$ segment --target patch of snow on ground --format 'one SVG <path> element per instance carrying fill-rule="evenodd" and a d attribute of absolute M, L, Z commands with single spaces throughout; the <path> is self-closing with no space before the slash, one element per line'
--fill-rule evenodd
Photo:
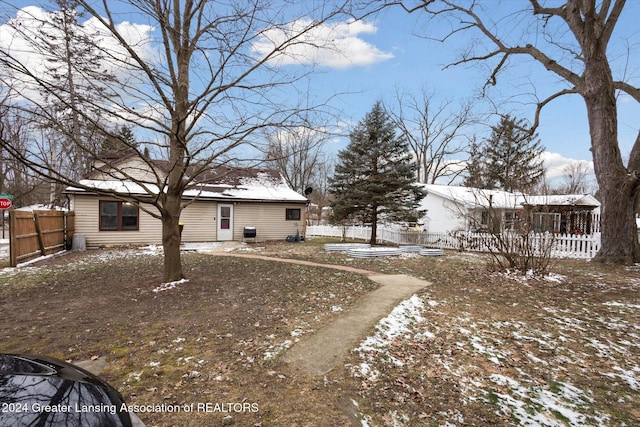
<path fill-rule="evenodd" d="M 22 263 L 18 263 L 16 267 L 17 268 L 25 267 L 35 263 L 41 261 L 48 259 L 64 254 L 65 250 L 57 253 L 43 256 L 26 261 Z"/>
<path fill-rule="evenodd" d="M 460 353 L 480 356 L 499 368 L 501 374 L 484 370 L 480 373 L 477 366 L 457 364 L 456 356 L 452 353 L 432 354 L 426 364 L 448 372 L 450 380 L 457 381 L 461 395 L 461 403 L 480 400 L 495 405 L 496 413 L 512 420 L 518 425 L 553 426 L 607 425 L 610 420 L 609 415 L 596 409 L 593 393 L 588 386 L 580 388 L 564 380 L 566 375 L 562 365 L 576 365 L 585 367 L 604 359 L 612 371 L 600 372 L 604 376 L 618 380 L 634 391 L 640 390 L 640 368 L 627 357 L 638 349 L 638 336 L 628 329 L 636 329 L 633 324 L 615 315 L 599 318 L 596 329 L 586 329 L 586 319 L 595 319 L 588 304 L 578 304 L 571 308 L 540 307 L 548 319 L 550 329 L 535 327 L 524 321 L 473 321 L 461 314 L 450 318 L 451 331 L 457 331 L 459 341 L 454 343 Z M 385 318 L 377 324 L 374 334 L 368 337 L 354 350 L 362 360 L 351 367 L 353 375 L 371 383 L 376 382 L 382 374 L 384 367 L 405 366 L 391 354 L 395 352 L 394 343 L 403 341 L 424 342 L 436 336 L 428 330 L 428 311 L 437 310 L 438 305 L 427 298 L 422 299 L 414 295 L 400 304 Z M 571 343 L 577 341 L 596 350 L 594 355 L 574 352 Z M 391 411 L 387 417 L 393 425 L 406 425 L 400 412 Z M 520 343 L 521 353 L 511 353 L 512 346 L 504 346 L 510 339 Z M 635 305 L 610 303 L 614 309 L 636 309 Z M 443 416 L 443 421 L 459 426 L 458 420 Z M 545 372 L 543 380 L 538 379 L 535 372 Z M 538 355 L 554 354 L 545 361 Z M 520 369 L 517 364 L 526 364 L 530 369 Z M 574 336 L 577 330 L 580 338 Z"/>
<path fill-rule="evenodd" d="M 9 239 L 0 239 L 0 259 L 8 259 L 10 255 L 9 252 Z"/>
<path fill-rule="evenodd" d="M 375 358 L 375 354 L 384 354 L 388 360 L 399 366 L 402 366 L 402 362 L 390 355 L 386 350 L 389 346 L 391 341 L 396 337 L 414 334 L 411 325 L 423 321 L 422 311 L 424 307 L 424 303 L 422 299 L 416 295 L 414 295 L 408 299 L 403 301 L 397 306 L 392 311 L 387 317 L 379 321 L 375 328 L 376 332 L 372 335 L 366 338 L 354 351 L 358 352 L 363 355 L 369 355 L 370 358 Z"/>
<path fill-rule="evenodd" d="M 610 373 L 602 373 L 602 375 L 613 378 L 617 378 L 621 379 L 627 383 L 632 390 L 636 391 L 640 390 L 640 382 L 638 378 L 640 378 L 640 366 L 635 366 L 628 370 L 623 369 L 618 366 L 614 366 L 613 370 L 618 372 Z"/>
<path fill-rule="evenodd" d="M 562 275 L 554 273 L 550 273 L 543 277 L 546 281 L 558 283 L 562 283 L 565 281 L 566 277 Z"/>
<path fill-rule="evenodd" d="M 492 345 L 487 345 L 483 339 L 476 335 L 470 336 L 470 343 L 473 349 L 479 354 L 485 355 L 489 361 L 497 365 L 502 365 L 501 358 L 504 358 L 504 354 L 502 353 Z"/>
<path fill-rule="evenodd" d="M 403 259 L 409 259 L 421 257 L 422 256 L 418 253 L 408 252 L 402 252 L 399 256 L 398 254 L 398 258 Z"/>
<path fill-rule="evenodd" d="M 372 368 L 370 364 L 366 362 L 362 362 L 355 368 L 361 377 L 367 378 L 370 381 L 374 381 L 378 378 L 379 374 L 378 370 Z"/>
<path fill-rule="evenodd" d="M 560 274 L 554 273 L 548 273 L 543 276 L 537 273 L 532 270 L 529 270 L 523 274 L 523 272 L 515 270 L 507 270 L 504 272 L 500 272 L 496 273 L 496 274 L 517 282 L 526 286 L 529 282 L 529 280 L 539 280 L 541 279 L 550 282 L 559 284 L 565 282 L 566 276 Z"/>
<path fill-rule="evenodd" d="M 290 340 L 286 340 L 281 343 L 277 345 L 270 345 L 267 350 L 263 353 L 264 360 L 273 360 L 281 353 L 291 347 L 294 341 Z"/>
<path fill-rule="evenodd" d="M 192 243 L 186 242 L 181 245 L 181 250 L 189 251 L 204 252 L 209 252 L 213 250 L 222 246 L 222 242 L 196 242 Z"/>
<path fill-rule="evenodd" d="M 567 426 L 602 425 L 608 417 L 602 416 L 594 418 L 581 413 L 581 409 L 591 403 L 592 399 L 581 390 L 570 384 L 562 382 L 553 382 L 553 388 L 544 388 L 536 384 L 524 384 L 507 376 L 493 373 L 488 379 L 497 386 L 500 392 L 493 389 L 484 392 L 488 394 L 493 393 L 493 399 L 498 398 L 499 411 L 517 421 L 519 425 L 554 426 Z"/>
<path fill-rule="evenodd" d="M 39 257 L 27 262 L 19 264 L 17 267 L 11 267 L 0 269 L 0 275 L 9 277 L 21 274 L 38 274 L 44 268 L 51 271 L 59 270 L 80 269 L 87 265 L 107 263 L 138 256 L 144 256 L 152 254 L 148 249 L 143 248 L 141 249 L 126 249 L 114 251 L 86 251 L 86 255 L 82 259 L 58 265 L 52 265 L 44 267 L 37 267 L 31 265 L 37 262 L 52 257 L 58 256 L 59 254 L 50 255 L 43 257 Z"/>
<path fill-rule="evenodd" d="M 188 279 L 180 279 L 182 280 L 172 282 L 164 283 L 157 287 L 153 289 L 153 292 L 156 293 L 165 291 L 170 290 L 175 288 L 179 285 L 188 282 Z"/>
<path fill-rule="evenodd" d="M 617 302 L 612 301 L 610 302 L 606 302 L 602 304 L 604 305 L 614 307 L 622 308 L 635 309 L 640 309 L 640 305 L 636 304 L 628 304 Z"/>
<path fill-rule="evenodd" d="M 83 259 L 74 261 L 63 265 L 46 266 L 47 269 L 66 269 L 79 268 L 84 265 L 88 265 L 113 262 L 121 259 L 125 259 L 140 256 L 159 256 L 163 254 L 163 249 L 161 245 L 148 245 L 137 248 L 124 248 L 117 250 L 103 250 L 97 251 L 91 250 L 87 250 Z M 14 276 L 20 273 L 24 274 L 37 273 L 42 267 L 33 267 L 32 264 L 50 258 L 59 256 L 65 252 L 60 252 L 55 254 L 37 258 L 20 264 L 16 267 L 11 267 L 0 269 L 0 275 L 5 276 Z M 201 242 L 199 243 L 185 243 L 181 246 L 181 250 L 209 253 L 224 244 L 220 242 Z M 0 259 L 4 249 L 3 240 L 0 243 Z M 8 257 L 8 239 L 7 241 L 7 259 Z M 231 248 L 232 251 L 237 248 Z"/>
<path fill-rule="evenodd" d="M 41 269 L 41 267 L 25 266 L 19 268 L 17 267 L 9 267 L 0 269 L 0 276 L 11 277 L 20 274 L 30 275 L 34 275 L 38 273 Z"/>

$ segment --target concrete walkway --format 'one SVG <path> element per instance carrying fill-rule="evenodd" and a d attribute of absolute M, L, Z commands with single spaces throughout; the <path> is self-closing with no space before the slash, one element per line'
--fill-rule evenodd
<path fill-rule="evenodd" d="M 343 361 L 348 352 L 367 336 L 373 326 L 384 317 L 400 302 L 431 283 L 406 275 L 390 275 L 344 266 L 323 264 L 300 260 L 286 259 L 250 254 L 217 253 L 214 255 L 261 259 L 276 262 L 282 262 L 321 267 L 353 272 L 365 275 L 374 282 L 380 284 L 379 288 L 363 296 L 354 306 L 343 312 L 333 321 L 321 329 L 300 341 L 283 354 L 282 360 L 291 365 L 314 375 L 322 375 L 330 371 L 336 366 Z"/>
<path fill-rule="evenodd" d="M 306 339 L 297 343 L 283 355 L 283 360 L 288 363 L 313 374 L 321 375 L 330 371 L 341 362 L 350 350 L 357 346 L 360 341 L 365 338 L 373 326 L 382 318 L 388 315 L 391 310 L 401 301 L 428 285 L 430 283 L 405 275 L 377 275 L 368 277 L 382 286 L 364 296 L 353 306 L 339 315 L 335 320 Z"/>

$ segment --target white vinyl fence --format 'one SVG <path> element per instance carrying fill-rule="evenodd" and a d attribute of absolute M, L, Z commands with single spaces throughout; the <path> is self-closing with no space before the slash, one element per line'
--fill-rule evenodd
<path fill-rule="evenodd" d="M 408 244 L 436 248 L 475 251 L 486 251 L 488 247 L 493 246 L 494 238 L 490 233 L 452 232 L 433 233 L 421 231 L 404 230 L 388 227 L 377 227 L 377 243 L 383 244 L 388 243 L 402 245 Z M 595 256 L 600 247 L 600 233 L 595 233 L 590 235 L 583 235 L 557 234 L 553 235 L 553 244 L 550 255 L 555 258 L 578 258 L 589 259 Z M 369 240 L 371 236 L 371 227 L 355 226 L 345 227 L 320 225 L 307 227 L 306 236 L 318 236 L 333 237 L 350 240 Z M 549 239 L 550 234 L 532 234 L 531 238 L 543 241 Z"/>

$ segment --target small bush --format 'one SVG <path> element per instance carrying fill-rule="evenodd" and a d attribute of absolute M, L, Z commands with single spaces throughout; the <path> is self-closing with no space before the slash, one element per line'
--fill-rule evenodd
<path fill-rule="evenodd" d="M 551 252 L 555 239 L 555 234 L 548 233 L 519 232 L 515 230 L 503 230 L 501 231 L 492 233 L 493 237 L 493 244 L 487 245 L 487 249 L 491 256 L 494 268 L 500 271 L 511 270 L 516 270 L 525 273 L 531 272 L 536 275 L 545 276 L 549 271 L 551 260 Z"/>

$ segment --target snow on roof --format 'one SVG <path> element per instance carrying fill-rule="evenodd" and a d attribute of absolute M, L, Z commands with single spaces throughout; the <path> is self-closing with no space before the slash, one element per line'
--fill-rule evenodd
<path fill-rule="evenodd" d="M 534 206 L 544 205 L 565 206 L 594 206 L 596 207 L 601 205 L 599 201 L 589 194 L 570 194 L 568 195 L 551 195 L 531 196 L 527 196 L 524 204 Z"/>
<path fill-rule="evenodd" d="M 263 169 L 247 167 L 234 167 L 226 165 L 208 165 L 192 164 L 185 171 L 185 178 L 193 182 L 183 193 L 183 197 L 222 200 L 273 201 L 300 203 L 307 203 L 307 199 L 290 188 L 280 173 L 272 169 Z M 124 196 L 129 195 L 134 196 L 158 194 L 162 190 L 157 184 L 134 181 L 111 179 L 102 180 L 98 179 L 89 179 L 102 176 L 106 173 L 113 172 L 112 176 L 120 176 L 119 170 L 126 169 L 130 163 L 139 172 L 148 169 L 150 174 L 153 170 L 161 176 L 170 171 L 170 166 L 167 160 L 153 160 L 141 157 L 135 153 L 131 153 L 120 158 L 109 161 L 94 170 L 101 175 L 90 174 L 76 186 L 68 187 L 65 191 L 70 193 L 101 192 L 107 193 L 114 192 Z"/>
<path fill-rule="evenodd" d="M 87 192 L 91 189 L 114 192 L 124 195 L 159 194 L 158 186 L 154 184 L 148 184 L 146 188 L 137 183 L 127 181 L 115 180 L 100 180 L 84 179 L 79 181 L 80 186 L 76 187 L 66 187 L 65 192 L 78 193 Z"/>
<path fill-rule="evenodd" d="M 205 185 L 189 190 L 185 191 L 185 196 L 224 199 L 236 199 L 258 201 L 276 201 L 307 202 L 306 198 L 293 190 L 287 185 L 284 179 L 276 179 L 271 175 L 267 173 L 250 178 L 240 178 L 238 185 Z"/>
<path fill-rule="evenodd" d="M 491 205 L 496 208 L 513 208 L 521 205 L 524 200 L 525 195 L 521 193 L 514 193 L 498 190 L 490 190 L 459 186 L 452 186 L 432 184 L 422 184 L 423 188 L 429 193 L 437 194 L 442 197 L 469 207 L 488 206 L 491 199 Z"/>
<path fill-rule="evenodd" d="M 493 207 L 498 208 L 514 208 L 524 206 L 585 206 L 596 207 L 600 206 L 600 202 L 589 194 L 567 195 L 527 195 L 523 193 L 512 193 L 500 190 L 490 190 L 468 187 L 431 184 L 422 184 L 426 191 L 469 207 L 488 206 L 490 198 Z"/>
<path fill-rule="evenodd" d="M 274 179 L 271 174 L 258 175 L 257 177 L 247 178 L 241 178 L 238 185 L 221 184 L 207 185 L 198 185 L 186 190 L 183 194 L 184 197 L 191 198 L 225 200 L 269 201 L 306 203 L 307 199 L 290 188 L 283 179 Z M 66 192 L 78 193 L 89 192 L 91 189 L 116 192 L 123 195 L 135 195 L 158 194 L 159 190 L 158 186 L 154 184 L 142 185 L 134 182 L 115 180 L 82 180 L 78 183 L 83 187 L 67 187 Z"/>

